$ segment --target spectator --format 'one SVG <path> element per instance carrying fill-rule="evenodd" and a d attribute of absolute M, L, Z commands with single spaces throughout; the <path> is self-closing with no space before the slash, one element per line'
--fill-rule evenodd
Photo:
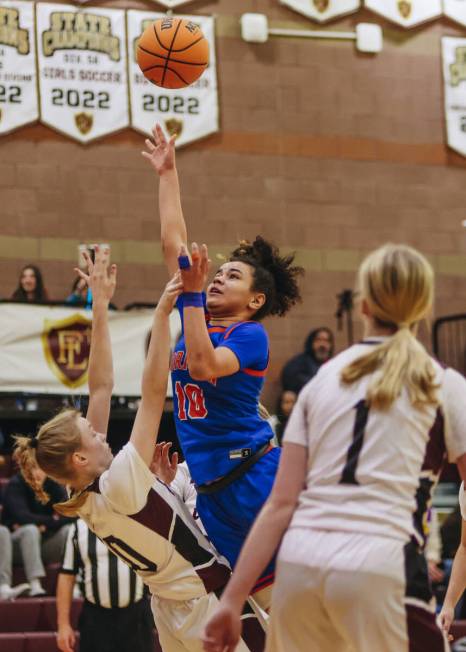
<path fill-rule="evenodd" d="M 57 645 L 62 652 L 73 652 L 75 644 L 75 635 L 70 622 L 70 614 L 74 588 L 77 576 L 79 577 L 82 593 L 85 599 L 79 622 L 80 642 L 80 652 L 126 652 L 132 648 L 140 652 L 154 652 L 153 620 L 148 602 L 144 595 L 143 582 L 130 568 L 116 557 L 96 536 L 87 526 L 83 520 L 79 519 L 69 529 L 62 565 L 58 578 L 57 593 L 57 616 L 58 624 Z"/>
<path fill-rule="evenodd" d="M 273 429 L 277 445 L 281 446 L 282 438 L 288 419 L 295 404 L 297 399 L 297 394 L 293 391 L 289 390 L 285 390 L 281 392 L 278 400 L 276 414 L 271 417 L 269 422 Z"/>
<path fill-rule="evenodd" d="M 284 391 L 290 390 L 298 394 L 303 386 L 316 374 L 321 365 L 328 361 L 333 356 L 334 350 L 334 337 L 332 331 L 326 327 L 320 327 L 310 332 L 305 342 L 304 351 L 289 360 L 284 366 L 281 379 L 282 385 Z"/>
<path fill-rule="evenodd" d="M 79 276 L 77 276 L 73 284 L 71 293 L 65 300 L 65 304 L 78 305 L 86 305 L 90 308 L 92 305 L 92 295 L 90 290 L 87 285 L 86 281 Z"/>
<path fill-rule="evenodd" d="M 44 563 L 57 563 L 61 561 L 63 547 L 66 540 L 68 525 L 72 519 L 60 516 L 53 509 L 52 504 L 67 499 L 65 490 L 59 485 L 50 479 L 37 467 L 32 473 L 31 481 L 43 497 L 43 504 L 39 503 L 32 489 L 19 472 L 11 478 L 5 489 L 4 497 L 3 522 L 10 529 L 13 545 L 13 560 L 18 559 L 21 553 L 27 579 L 30 585 L 29 596 L 34 597 L 44 595 L 45 591 L 41 583 L 41 578 L 45 576 Z"/>
<path fill-rule="evenodd" d="M 23 583 L 13 587 L 11 585 L 12 579 L 13 547 L 12 536 L 7 527 L 0 525 L 0 600 L 12 600 L 30 589 L 29 583 Z"/>
<path fill-rule="evenodd" d="M 43 303 L 49 301 L 49 297 L 44 285 L 41 271 L 37 266 L 31 265 L 26 265 L 21 272 L 18 286 L 11 298 L 14 301 L 20 302 Z"/>

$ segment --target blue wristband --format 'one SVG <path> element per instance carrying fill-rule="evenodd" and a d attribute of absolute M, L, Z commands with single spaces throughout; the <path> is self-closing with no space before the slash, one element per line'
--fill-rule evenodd
<path fill-rule="evenodd" d="M 179 268 L 182 270 L 191 268 L 190 267 L 190 261 L 189 256 L 185 255 L 180 255 L 178 258 L 178 262 Z"/>
<path fill-rule="evenodd" d="M 199 307 L 204 308 L 203 292 L 186 292 L 181 295 L 183 299 L 183 308 L 190 307 Z"/>

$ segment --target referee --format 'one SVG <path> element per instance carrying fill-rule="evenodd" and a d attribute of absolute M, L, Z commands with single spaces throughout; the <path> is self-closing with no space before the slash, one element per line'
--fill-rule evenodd
<path fill-rule="evenodd" d="M 154 652 L 153 620 L 148 601 L 144 596 L 143 583 L 129 567 L 118 559 L 96 536 L 87 526 L 83 520 L 78 519 L 70 528 L 65 548 L 63 561 L 58 578 L 57 591 L 57 614 L 58 628 L 57 641 L 59 649 L 63 652 L 74 652 L 75 644 L 75 635 L 70 622 L 70 614 L 76 577 L 78 579 L 82 594 L 85 598 L 79 621 L 80 643 L 80 652 L 127 652 L 132 649 L 142 652 Z"/>

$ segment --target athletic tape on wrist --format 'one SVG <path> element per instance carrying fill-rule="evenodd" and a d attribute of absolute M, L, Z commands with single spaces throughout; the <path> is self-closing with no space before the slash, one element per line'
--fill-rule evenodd
<path fill-rule="evenodd" d="M 203 294 L 202 292 L 186 292 L 182 294 L 183 300 L 183 307 L 204 307 Z"/>

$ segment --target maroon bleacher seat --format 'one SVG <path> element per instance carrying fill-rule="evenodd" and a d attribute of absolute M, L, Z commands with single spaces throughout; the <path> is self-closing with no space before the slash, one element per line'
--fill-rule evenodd
<path fill-rule="evenodd" d="M 45 567 L 46 573 L 46 577 L 41 581 L 48 595 L 55 595 L 56 591 L 57 576 L 60 566 L 59 564 L 49 564 Z M 25 575 L 24 570 L 22 566 L 14 566 L 13 571 L 13 585 L 19 584 L 27 581 Z"/>
<path fill-rule="evenodd" d="M 0 601 L 0 632 L 4 633 L 21 632 L 32 632 L 37 631 L 42 607 L 41 600 L 37 600 L 33 598 L 26 598 L 15 601 Z"/>
<path fill-rule="evenodd" d="M 55 631 L 57 626 L 57 620 L 56 601 L 54 597 L 48 597 L 41 600 L 42 606 L 40 616 L 39 625 L 37 628 L 38 631 Z M 77 630 L 78 621 L 82 606 L 82 599 L 74 599 L 71 608 L 71 623 L 74 629 Z"/>
<path fill-rule="evenodd" d="M 25 652 L 25 635 L 22 633 L 0 633 L 0 652 Z"/>
<path fill-rule="evenodd" d="M 55 632 L 35 632 L 33 633 L 29 632 L 25 634 L 25 643 L 24 652 L 59 652 L 56 640 L 56 636 Z"/>

